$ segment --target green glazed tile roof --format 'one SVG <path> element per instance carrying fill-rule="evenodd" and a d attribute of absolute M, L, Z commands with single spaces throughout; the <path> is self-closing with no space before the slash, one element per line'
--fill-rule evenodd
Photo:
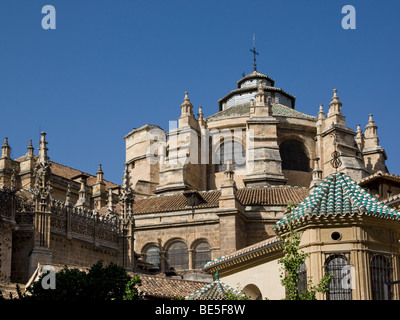
<path fill-rule="evenodd" d="M 212 121 L 221 119 L 225 118 L 249 116 L 250 106 L 249 102 L 248 104 L 243 104 L 230 107 L 211 116 L 207 117 L 207 121 Z M 305 119 L 316 120 L 316 117 L 300 112 L 296 110 L 280 104 L 272 104 L 272 110 L 273 116 L 278 116 L 291 117 Z"/>
<path fill-rule="evenodd" d="M 351 215 L 363 215 L 395 220 L 400 220 L 400 213 L 394 209 L 387 206 L 380 202 L 357 184 L 355 181 L 343 173 L 334 173 L 329 176 L 307 197 L 290 213 L 276 223 L 275 230 L 283 229 L 289 222 L 303 221 L 307 218 L 316 217 L 324 217 L 342 215 L 342 216 Z"/>
<path fill-rule="evenodd" d="M 189 295 L 185 297 L 185 300 L 225 300 L 225 293 L 230 291 L 237 295 L 241 295 L 244 296 L 244 294 L 237 290 L 224 283 L 219 280 L 215 280 L 209 284 Z"/>

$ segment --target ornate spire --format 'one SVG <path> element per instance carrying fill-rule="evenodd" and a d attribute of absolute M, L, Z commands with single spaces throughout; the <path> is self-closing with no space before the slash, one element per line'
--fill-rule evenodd
<path fill-rule="evenodd" d="M 332 100 L 329 105 L 330 106 L 329 115 L 334 114 L 341 114 L 341 110 L 342 104 L 339 100 L 339 98 L 337 95 L 337 89 L 333 89 L 334 94 L 332 98 Z"/>
<path fill-rule="evenodd" d="M 2 154 L 1 158 L 10 158 L 10 152 L 11 148 L 8 143 L 8 139 L 9 138 L 5 137 L 4 143 L 2 147 Z"/>
<path fill-rule="evenodd" d="M 32 144 L 32 140 L 30 140 L 29 145 L 27 148 L 27 156 L 30 158 L 32 158 L 34 154 L 34 148 Z"/>
<path fill-rule="evenodd" d="M 206 123 L 204 119 L 204 115 L 202 111 L 202 107 L 200 106 L 199 105 L 198 121 L 200 127 L 201 127 L 205 126 L 205 122 Z"/>
<path fill-rule="evenodd" d="M 46 134 L 45 132 L 41 132 L 41 138 L 39 142 L 39 149 L 38 147 L 39 153 L 38 158 L 39 162 L 44 163 L 48 161 L 49 159 L 48 155 L 47 154 L 48 149 L 47 146 L 48 142 L 46 140 Z"/>
<path fill-rule="evenodd" d="M 319 106 L 318 119 L 323 119 L 325 118 L 325 114 L 323 110 L 323 106 L 321 103 Z"/>
<path fill-rule="evenodd" d="M 193 113 L 192 108 L 193 110 L 193 106 L 188 97 L 188 92 L 185 92 L 185 97 L 183 103 L 181 105 L 181 115 L 192 115 Z"/>
<path fill-rule="evenodd" d="M 103 182 L 103 179 L 104 173 L 103 173 L 101 164 L 100 163 L 98 168 L 97 175 L 97 182 Z"/>
<path fill-rule="evenodd" d="M 47 210 L 51 197 L 52 187 L 51 189 L 50 182 L 51 172 L 49 158 L 47 155 L 47 143 L 45 137 L 47 133 L 41 132 L 41 139 L 39 142 L 39 153 L 34 171 L 35 181 L 33 191 L 33 195 L 37 202 L 37 209 L 43 212 Z"/>
<path fill-rule="evenodd" d="M 369 114 L 369 118 L 368 123 L 365 128 L 364 136 L 365 138 L 365 147 L 374 147 L 379 146 L 379 139 L 377 133 L 377 131 L 378 127 L 373 119 L 373 115 L 371 114 Z"/>
<path fill-rule="evenodd" d="M 130 171 L 128 170 L 128 166 L 126 163 L 125 167 L 122 185 L 121 186 L 119 198 L 119 203 L 120 201 L 122 219 L 124 219 L 124 221 L 128 221 L 125 219 L 129 219 L 129 217 L 132 212 L 132 205 L 134 201 L 134 192 L 132 188 L 131 189 L 130 174 L 129 176 Z"/>

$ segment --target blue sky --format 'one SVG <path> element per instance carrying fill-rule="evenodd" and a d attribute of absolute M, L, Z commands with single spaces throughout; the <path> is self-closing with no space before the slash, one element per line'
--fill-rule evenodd
<path fill-rule="evenodd" d="M 255 33 L 259 71 L 275 79 L 275 85 L 296 96 L 296 109 L 311 115 L 317 115 L 319 104 L 323 104 L 326 112 L 335 87 L 342 102 L 347 125 L 354 129 L 359 122 L 364 130 L 370 112 L 374 115 L 381 144 L 388 154 L 387 164 L 390 172 L 399 174 L 400 151 L 397 134 L 400 116 L 398 91 L 400 65 L 399 61 L 400 5 L 399 1 L 341 0 L 247 0 L 158 1 L 112 0 L 0 0 L 0 103 L 1 113 L 0 140 L 8 136 L 14 158 L 25 155 L 30 138 L 37 149 L 40 131 L 47 132 L 50 159 L 94 175 L 100 162 L 107 180 L 120 183 L 122 179 L 125 150 L 124 135 L 146 123 L 155 124 L 167 129 L 169 120 L 177 120 L 180 114 L 180 105 L 187 90 L 197 115 L 198 106 L 203 106 L 203 112 L 208 116 L 218 111 L 218 100 L 235 88 L 243 72 L 252 72 L 252 56 L 249 51 Z M 41 25 L 42 7 L 49 4 L 56 8 L 56 30 L 44 30 Z M 341 10 L 347 3 L 356 7 L 356 30 L 344 30 L 340 24 L 344 15 Z"/>

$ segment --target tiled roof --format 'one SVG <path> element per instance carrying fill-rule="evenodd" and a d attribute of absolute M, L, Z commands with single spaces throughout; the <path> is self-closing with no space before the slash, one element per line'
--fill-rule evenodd
<path fill-rule="evenodd" d="M 53 161 L 50 161 L 52 174 L 60 176 L 67 179 L 71 179 L 76 176 L 83 173 L 84 174 L 88 176 L 87 181 L 87 186 L 91 186 L 95 184 L 98 178 L 94 175 L 88 174 L 83 172 L 64 165 L 57 163 Z M 109 188 L 113 188 L 118 187 L 118 185 L 113 183 L 106 180 L 102 180 L 105 184 L 107 189 Z"/>
<path fill-rule="evenodd" d="M 230 107 L 206 118 L 207 121 L 219 120 L 220 119 L 240 117 L 248 117 L 250 110 L 250 103 L 245 103 L 247 104 L 243 104 Z M 279 116 L 297 118 L 313 120 L 316 120 L 316 117 L 300 112 L 296 110 L 280 104 L 273 103 L 272 108 L 273 116 Z"/>
<path fill-rule="evenodd" d="M 291 200 L 294 204 L 298 204 L 302 201 L 308 196 L 309 192 L 308 188 L 297 187 L 275 186 L 267 186 L 269 187 L 251 188 L 246 188 L 238 189 L 237 196 L 240 202 L 244 205 L 286 205 Z"/>
<path fill-rule="evenodd" d="M 381 202 L 388 205 L 392 205 L 393 203 L 397 203 L 400 199 L 400 193 L 398 194 L 396 194 L 391 196 L 386 199 L 382 200 Z"/>
<path fill-rule="evenodd" d="M 225 295 L 227 292 L 231 292 L 235 294 L 235 295 L 239 295 L 244 296 L 244 294 L 237 290 L 224 283 L 219 280 L 216 280 L 211 283 L 207 285 L 185 297 L 185 300 L 225 300 Z"/>
<path fill-rule="evenodd" d="M 360 186 L 363 186 L 374 180 L 381 178 L 397 182 L 400 182 L 400 176 L 395 174 L 386 173 L 379 170 L 375 173 L 363 179 L 358 182 Z"/>
<path fill-rule="evenodd" d="M 157 212 L 163 212 L 183 210 L 188 210 L 186 198 L 182 192 L 178 194 L 165 195 L 157 196 L 153 196 L 139 199 L 134 203 L 133 207 L 133 211 L 135 214 L 139 214 Z M 218 200 L 220 196 L 220 191 L 207 191 L 205 192 L 199 192 L 203 200 L 201 203 L 193 207 L 198 209 L 207 208 L 218 207 Z"/>
<path fill-rule="evenodd" d="M 53 161 L 49 161 L 51 165 L 51 170 L 52 174 L 68 179 L 72 179 L 74 177 L 79 175 L 80 174 L 84 174 L 88 176 L 87 181 L 87 186 L 91 186 L 96 183 L 97 179 L 98 178 L 94 175 L 89 174 L 78 170 L 59 163 Z M 113 188 L 118 187 L 118 185 L 113 183 L 106 180 L 102 180 L 105 184 L 107 189 L 109 188 Z M 26 155 L 15 160 L 19 162 L 23 161 L 26 157 Z M 35 158 L 38 156 L 34 156 Z"/>
<path fill-rule="evenodd" d="M 180 297 L 184 297 L 200 289 L 209 283 L 208 282 L 200 281 L 188 280 L 173 278 L 168 277 L 159 275 L 139 274 L 142 284 L 138 289 L 144 296 L 146 298 L 169 299 L 176 299 Z M 127 273 L 132 276 L 137 274 Z"/>
<path fill-rule="evenodd" d="M 343 173 L 334 173 L 329 176 L 301 203 L 289 214 L 276 223 L 275 229 L 278 230 L 283 229 L 289 222 L 298 221 L 303 221 L 307 218 L 315 217 L 318 218 L 322 216 L 334 216 L 339 215 L 343 216 L 350 215 L 363 215 L 395 220 L 400 220 L 400 213 L 378 201 L 349 177 Z"/>
<path fill-rule="evenodd" d="M 307 188 L 297 187 L 275 186 L 267 186 L 269 187 L 253 188 L 242 188 L 237 190 L 237 197 L 240 203 L 244 205 L 285 205 L 291 200 L 295 205 L 299 203 L 307 196 L 309 192 Z M 139 214 L 187 210 L 191 208 L 187 206 L 187 200 L 183 193 L 156 196 L 152 196 L 136 200 L 133 206 L 133 211 L 135 214 Z M 221 193 L 218 189 L 213 191 L 209 191 L 197 192 L 202 197 L 203 201 L 199 204 L 193 207 L 193 208 L 198 209 L 213 208 L 219 206 L 218 201 Z"/>
<path fill-rule="evenodd" d="M 248 260 L 252 258 L 255 253 L 257 256 L 270 252 L 275 249 L 279 248 L 282 242 L 280 238 L 275 236 L 259 242 L 241 249 L 235 251 L 231 253 L 210 261 L 205 264 L 203 268 L 204 270 L 208 270 L 212 268 L 218 267 L 219 270 L 220 266 L 224 264 L 229 262 L 233 262 L 236 260 L 244 261 Z"/>

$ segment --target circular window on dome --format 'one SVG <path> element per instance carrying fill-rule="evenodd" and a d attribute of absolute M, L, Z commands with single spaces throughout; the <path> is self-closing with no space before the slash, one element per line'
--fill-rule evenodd
<path fill-rule="evenodd" d="M 340 240 L 342 236 L 340 232 L 336 231 L 335 231 L 331 233 L 331 239 L 336 241 Z"/>

